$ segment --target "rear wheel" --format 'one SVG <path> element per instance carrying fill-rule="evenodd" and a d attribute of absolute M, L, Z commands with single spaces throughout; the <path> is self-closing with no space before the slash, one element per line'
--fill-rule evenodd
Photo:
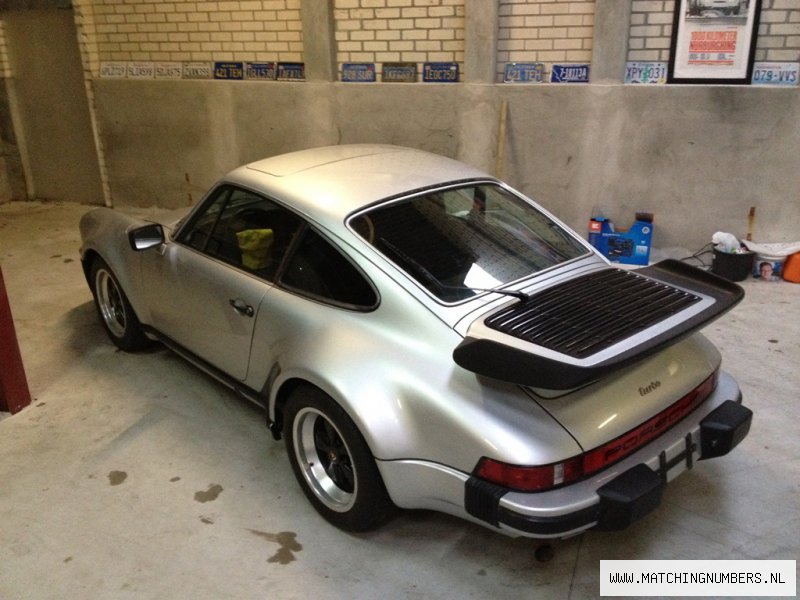
<path fill-rule="evenodd" d="M 352 421 L 339 405 L 317 388 L 305 386 L 294 391 L 288 401 L 284 414 L 284 438 L 292 469 L 305 494 L 317 511 L 327 520 L 338 527 L 351 531 L 364 531 L 375 527 L 388 518 L 395 508 L 389 498 L 374 459 L 363 438 Z"/>
<path fill-rule="evenodd" d="M 111 341 L 122 350 L 133 351 L 145 348 L 151 343 L 142 330 L 141 325 L 122 289 L 112 271 L 102 259 L 96 258 L 92 263 L 90 279 L 96 307 L 104 327 Z"/>

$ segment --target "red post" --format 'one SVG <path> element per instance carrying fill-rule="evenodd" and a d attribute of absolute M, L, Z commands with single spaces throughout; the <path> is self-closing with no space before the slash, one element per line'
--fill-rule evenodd
<path fill-rule="evenodd" d="M 1 267 L 0 268 L 0 410 L 16 413 L 30 404 L 31 400 L 12 317 Z"/>

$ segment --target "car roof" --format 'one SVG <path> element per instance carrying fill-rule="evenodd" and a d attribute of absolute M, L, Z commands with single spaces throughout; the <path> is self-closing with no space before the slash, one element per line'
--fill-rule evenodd
<path fill-rule="evenodd" d="M 455 181 L 478 178 L 490 178 L 487 174 L 452 159 L 420 150 L 388 145 L 366 144 L 352 144 L 309 149 L 264 159 L 239 167 L 225 177 L 226 181 L 244 186 L 285 202 L 311 219 L 331 229 L 338 229 L 348 215 L 377 201 L 419 189 Z"/>

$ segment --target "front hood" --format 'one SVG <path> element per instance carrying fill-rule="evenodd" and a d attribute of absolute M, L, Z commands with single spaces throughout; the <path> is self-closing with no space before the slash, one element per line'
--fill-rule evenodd
<path fill-rule="evenodd" d="M 664 410 L 693 390 L 710 376 L 719 367 L 721 360 L 719 352 L 706 338 L 699 334 L 695 334 L 626 370 L 617 373 L 601 381 L 556 398 L 544 398 L 531 391 L 541 406 L 565 427 L 585 451 L 594 448 L 629 431 L 634 427 Z"/>
<path fill-rule="evenodd" d="M 730 309 L 743 298 L 744 291 L 733 283 L 679 261 L 667 260 L 647 268 L 631 271 L 610 267 L 582 274 L 538 291 L 525 300 L 512 302 L 481 316 L 469 325 L 465 339 L 454 349 L 453 358 L 458 365 L 477 374 L 531 387 L 558 390 L 573 389 L 601 379 L 652 355 L 686 337 Z"/>

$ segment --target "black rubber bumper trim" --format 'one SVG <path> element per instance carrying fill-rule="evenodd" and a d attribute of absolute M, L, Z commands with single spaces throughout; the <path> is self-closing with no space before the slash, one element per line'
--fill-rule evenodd
<path fill-rule="evenodd" d="M 470 477 L 465 484 L 465 509 L 467 513 L 475 517 L 496 527 L 499 525 L 500 517 L 500 512 L 499 501 L 508 491 L 507 489 L 476 477 Z"/>
<path fill-rule="evenodd" d="M 722 456 L 728 453 L 744 439 L 748 433 L 751 425 L 753 414 L 751 410 L 732 400 L 728 400 L 721 405 L 704 418 L 700 423 L 701 431 L 701 453 L 700 460 L 708 459 Z"/>
<path fill-rule="evenodd" d="M 523 532 L 535 535 L 556 535 L 583 528 L 594 523 L 598 518 L 598 505 L 592 506 L 580 511 L 557 517 L 534 517 L 521 514 L 500 506 L 500 500 L 509 490 L 500 486 L 480 479 L 476 477 L 470 477 L 465 484 L 465 509 L 471 515 L 495 527 L 499 527 L 501 524 Z"/>
<path fill-rule="evenodd" d="M 599 517 L 596 529 L 610 531 L 622 530 L 650 513 L 660 505 L 665 482 L 666 474 L 661 475 L 641 463 L 624 472 L 596 491 L 600 497 Z"/>
<path fill-rule="evenodd" d="M 499 523 L 520 531 L 535 535 L 555 535 L 564 534 L 591 526 L 599 530 L 612 531 L 623 529 L 652 512 L 660 505 L 664 484 L 661 476 L 642 463 L 624 472 L 597 490 L 600 500 L 598 504 L 567 514 L 555 517 L 534 517 L 523 515 L 501 507 L 497 509 Z"/>
<path fill-rule="evenodd" d="M 522 515 L 500 507 L 500 522 L 513 529 L 534 535 L 550 536 L 563 534 L 584 528 L 597 522 L 599 518 L 599 509 L 598 504 L 563 516 L 545 518 Z"/>

